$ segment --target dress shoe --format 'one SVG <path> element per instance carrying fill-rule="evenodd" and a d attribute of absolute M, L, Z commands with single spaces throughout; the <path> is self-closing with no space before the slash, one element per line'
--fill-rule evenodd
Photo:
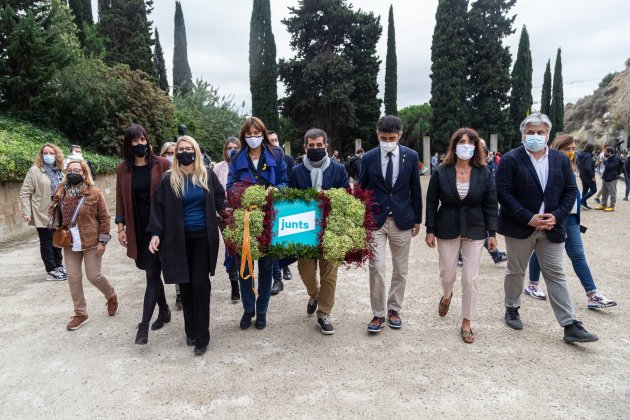
<path fill-rule="evenodd" d="M 149 324 L 147 323 L 139 323 L 138 325 L 138 329 L 135 341 L 135 344 L 144 345 L 148 344 L 148 340 Z"/>
<path fill-rule="evenodd" d="M 265 329 L 266 325 L 266 314 L 258 313 L 256 317 L 255 326 L 255 328 L 260 330 Z"/>
<path fill-rule="evenodd" d="M 255 311 L 249 312 L 245 311 L 243 315 L 240 322 L 240 327 L 243 331 L 244 330 L 248 329 L 251 325 L 252 321 L 252 319 L 255 315 Z"/>
<path fill-rule="evenodd" d="M 207 350 L 207 345 L 203 346 L 195 346 L 194 350 L 194 354 L 197 356 L 203 355 Z"/>
<path fill-rule="evenodd" d="M 594 334 L 590 333 L 582 326 L 582 322 L 576 320 L 572 323 L 564 327 L 564 335 L 563 340 L 568 343 L 589 342 L 594 342 L 599 340 L 598 336 Z"/>
<path fill-rule="evenodd" d="M 274 280 L 273 285 L 271 289 L 271 295 L 275 295 L 277 294 L 284 289 L 284 286 L 282 280 Z"/>
<path fill-rule="evenodd" d="M 307 314 L 311 315 L 312 314 L 316 311 L 318 304 L 318 300 L 314 298 L 309 298 L 309 300 L 307 304 Z"/>
<path fill-rule="evenodd" d="M 157 318 L 151 326 L 152 331 L 153 330 L 157 330 L 163 327 L 165 323 L 169 323 L 171 320 L 171 313 L 169 307 L 167 306 L 165 311 L 164 312 L 160 310 Z"/>
<path fill-rule="evenodd" d="M 191 337 L 187 337 L 186 342 L 188 347 L 189 346 L 194 346 L 195 344 L 195 339 Z"/>
<path fill-rule="evenodd" d="M 288 266 L 282 268 L 283 278 L 285 280 L 291 280 L 292 276 L 292 274 Z"/>
<path fill-rule="evenodd" d="M 520 317 L 518 310 L 521 307 L 513 308 L 506 307 L 505 318 L 506 324 L 510 327 L 517 330 L 523 330 L 523 324 Z"/>

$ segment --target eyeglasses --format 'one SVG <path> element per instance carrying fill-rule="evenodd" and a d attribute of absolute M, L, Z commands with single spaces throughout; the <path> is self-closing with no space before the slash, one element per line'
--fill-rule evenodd
<path fill-rule="evenodd" d="M 184 148 L 178 148 L 177 151 L 178 153 L 187 152 L 193 152 L 194 150 L 194 148 L 192 147 L 186 147 Z"/>
<path fill-rule="evenodd" d="M 70 173 L 82 175 L 84 173 L 83 170 L 79 169 L 75 169 L 73 170 L 68 170 L 67 173 L 70 174 Z"/>

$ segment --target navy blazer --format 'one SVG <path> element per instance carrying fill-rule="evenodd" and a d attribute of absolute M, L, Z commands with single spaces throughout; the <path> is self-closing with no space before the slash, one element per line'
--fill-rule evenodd
<path fill-rule="evenodd" d="M 564 242 L 566 238 L 565 221 L 577 199 L 577 189 L 575 177 L 568 157 L 561 152 L 550 148 L 548 152 L 549 168 L 549 174 L 547 183 L 544 193 L 535 169 L 523 145 L 503 155 L 495 173 L 495 178 L 498 200 L 501 205 L 499 216 L 498 232 L 502 235 L 519 239 L 524 239 L 530 236 L 534 231 L 534 227 L 528 225 L 534 215 L 538 213 L 544 200 L 546 213 L 552 213 L 557 221 L 553 229 L 545 231 L 549 240 L 553 242 Z"/>
<path fill-rule="evenodd" d="M 282 150 L 278 147 L 274 147 L 275 156 L 263 144 L 263 150 L 265 161 L 265 165 L 258 172 L 260 177 L 264 178 L 269 184 L 278 187 L 286 187 L 288 182 L 287 175 L 287 169 Z M 246 146 L 239 152 L 232 152 L 230 159 L 226 190 L 230 191 L 235 183 L 242 182 L 250 184 L 256 184 L 260 183 L 250 169 L 248 155 L 248 147 Z"/>
<path fill-rule="evenodd" d="M 382 172 L 380 147 L 375 147 L 364 154 L 361 161 L 361 168 L 358 181 L 361 188 L 371 190 L 375 201 L 374 215 L 377 229 L 381 228 L 386 221 L 387 215 L 391 212 L 397 227 L 401 230 L 409 230 L 416 224 L 420 224 L 422 220 L 422 202 L 418 163 L 419 159 L 416 151 L 399 144 L 400 149 L 399 160 L 399 174 L 393 187 L 387 185 Z"/>
<path fill-rule="evenodd" d="M 333 188 L 349 188 L 349 181 L 344 166 L 331 160 L 329 167 L 323 172 L 322 190 L 327 190 Z M 289 182 L 289 187 L 293 188 L 306 189 L 313 187 L 312 184 L 310 173 L 303 163 L 293 167 Z"/>

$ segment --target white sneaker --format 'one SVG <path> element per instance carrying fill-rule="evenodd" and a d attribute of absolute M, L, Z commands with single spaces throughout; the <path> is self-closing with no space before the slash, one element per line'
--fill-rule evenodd
<path fill-rule="evenodd" d="M 588 296 L 588 309 L 596 309 L 616 306 L 617 304 L 616 302 L 608 299 L 602 294 L 598 291 Z"/>
<path fill-rule="evenodd" d="M 533 298 L 541 300 L 546 300 L 546 296 L 542 290 L 540 289 L 538 285 L 530 283 L 527 287 L 525 287 L 523 291 L 527 295 L 532 297 Z"/>

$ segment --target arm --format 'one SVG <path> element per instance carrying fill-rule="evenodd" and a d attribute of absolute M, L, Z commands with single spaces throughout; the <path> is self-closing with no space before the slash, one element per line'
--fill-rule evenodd
<path fill-rule="evenodd" d="M 170 179 L 163 176 L 155 192 L 154 197 L 151 203 L 151 207 L 149 221 L 147 228 L 147 232 L 149 232 L 154 236 L 161 236 L 164 229 L 164 197 L 165 189 L 170 187 Z"/>
<path fill-rule="evenodd" d="M 31 221 L 32 216 L 31 199 L 35 191 L 35 186 L 34 167 L 31 167 L 26 176 L 22 186 L 19 194 L 21 211 L 23 220 L 27 223 Z"/>
<path fill-rule="evenodd" d="M 294 170 L 292 170 L 289 179 L 289 185 L 288 183 L 289 188 L 298 188 L 297 184 L 296 171 Z"/>
<path fill-rule="evenodd" d="M 498 222 L 498 204 L 496 194 L 496 187 L 492 175 L 488 175 L 486 188 L 484 194 L 482 207 L 483 207 L 486 229 L 489 237 L 496 237 L 496 233 Z"/>
<path fill-rule="evenodd" d="M 362 161 L 360 167 L 360 171 L 358 175 L 357 181 L 359 185 L 362 189 L 365 189 L 369 183 L 369 178 L 367 168 L 367 162 Z"/>
<path fill-rule="evenodd" d="M 99 228 L 99 236 L 98 238 L 99 242 L 96 249 L 96 256 L 100 256 L 104 254 L 107 242 L 111 239 L 111 235 L 109 234 L 110 228 L 110 223 L 111 219 L 104 196 L 100 190 L 98 190 L 97 213 L 96 217 L 97 217 Z"/>
<path fill-rule="evenodd" d="M 122 180 L 124 168 L 122 162 L 117 169 L 116 186 L 116 209 L 115 222 L 117 225 L 117 237 L 119 242 L 123 247 L 127 247 L 127 239 L 125 229 L 125 225 L 126 221 L 125 216 L 124 203 L 122 191 Z"/>
<path fill-rule="evenodd" d="M 350 188 L 349 178 L 347 172 L 342 167 L 341 173 L 342 175 L 340 185 L 339 187 L 342 188 L 346 189 Z"/>
<path fill-rule="evenodd" d="M 288 183 L 287 172 L 287 166 L 280 149 L 276 147 L 276 151 L 280 157 L 276 159 L 277 166 L 276 167 L 278 171 L 276 175 L 276 187 L 280 188 L 287 187 Z"/>
<path fill-rule="evenodd" d="M 225 191 L 214 171 L 208 169 L 208 176 L 212 178 L 212 184 L 214 189 L 215 209 L 219 214 L 223 214 L 226 206 L 226 196 Z"/>
<path fill-rule="evenodd" d="M 229 192 L 232 188 L 235 183 L 239 182 L 239 179 L 237 178 L 236 169 L 236 152 L 233 152 L 230 159 L 227 179 L 226 188 L 225 189 Z"/>
<path fill-rule="evenodd" d="M 411 184 L 411 192 L 412 204 L 414 211 L 415 216 L 416 234 L 422 219 L 422 197 L 418 166 L 418 157 L 416 154 L 413 160 L 412 158 Z"/>
<path fill-rule="evenodd" d="M 515 197 L 513 191 L 513 183 L 519 180 L 515 180 L 516 172 L 516 163 L 514 158 L 504 158 L 500 160 L 495 173 L 496 190 L 498 202 L 518 220 L 521 224 L 528 225 L 531 221 L 535 214 L 524 207 Z"/>
<path fill-rule="evenodd" d="M 437 212 L 439 204 L 440 197 L 439 190 L 439 175 L 440 171 L 435 171 L 433 175 L 430 178 L 429 185 L 427 190 L 426 201 L 426 211 L 425 222 L 426 230 L 428 234 L 433 234 L 436 226 L 437 216 Z"/>

